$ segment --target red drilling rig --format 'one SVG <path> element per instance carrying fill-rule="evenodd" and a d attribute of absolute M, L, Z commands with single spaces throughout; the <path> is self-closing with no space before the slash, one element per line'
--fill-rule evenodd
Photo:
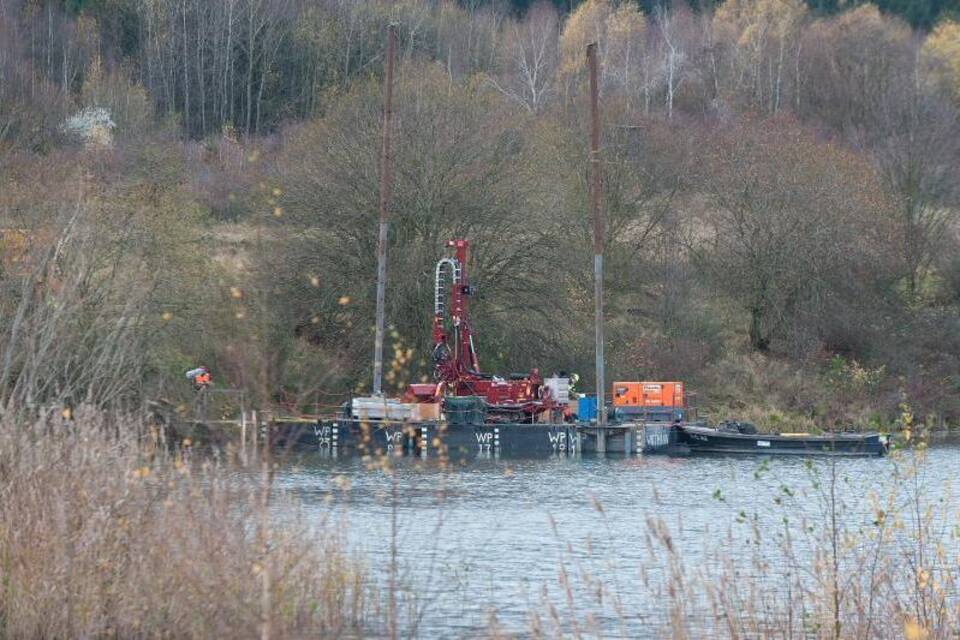
<path fill-rule="evenodd" d="M 507 378 L 481 373 L 475 348 L 468 309 L 468 298 L 476 294 L 476 289 L 470 285 L 466 270 L 470 243 L 463 239 L 449 240 L 447 246 L 455 249 L 455 257 L 444 257 L 436 264 L 434 314 L 432 331 L 435 384 L 411 384 L 410 392 L 421 402 L 437 401 L 445 395 L 468 396 L 479 396 L 485 399 L 489 413 L 500 416 L 530 419 L 541 413 L 554 408 L 556 404 L 538 369 L 533 369 L 527 374 L 514 374 Z"/>

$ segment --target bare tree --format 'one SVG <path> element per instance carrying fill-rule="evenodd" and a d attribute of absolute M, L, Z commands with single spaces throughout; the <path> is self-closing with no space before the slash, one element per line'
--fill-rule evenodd
<path fill-rule="evenodd" d="M 485 293 L 483 303 L 476 306 L 477 324 L 487 341 L 479 346 L 484 364 L 509 359 L 510 366 L 520 366 L 531 351 L 545 350 L 544 343 L 554 339 L 541 320 L 554 302 L 532 294 L 549 275 L 549 213 L 518 215 L 531 173 L 523 170 L 514 118 L 496 91 L 451 87 L 445 70 L 426 66 L 397 80 L 397 128 L 392 236 L 404 244 L 403 251 L 391 253 L 389 269 L 403 278 L 404 285 L 387 290 L 387 320 L 396 326 L 396 348 L 409 345 L 418 355 L 409 365 L 411 374 L 429 373 L 427 361 L 418 362 L 428 352 L 429 326 L 422 321 L 432 302 L 432 269 L 448 238 L 468 237 L 474 245 L 475 281 Z M 379 133 L 379 95 L 375 87 L 340 104 L 327 123 L 318 123 L 297 131 L 297 142 L 285 152 L 283 162 L 285 243 L 281 268 L 284 302 L 278 305 L 303 341 L 310 341 L 317 350 L 334 350 L 348 355 L 343 361 L 352 376 L 364 366 L 356 354 L 367 352 L 370 336 L 365 318 L 372 317 L 372 291 L 375 269 L 375 234 L 370 233 L 377 195 L 376 140 Z M 509 336 L 498 335 L 491 326 L 507 326 Z M 337 302 L 347 290 L 354 292 L 349 301 Z M 384 377 L 389 386 L 397 381 Z"/>
<path fill-rule="evenodd" d="M 704 183 L 712 199 L 703 219 L 709 236 L 692 247 L 696 259 L 712 280 L 749 314 L 749 344 L 757 351 L 771 350 L 775 340 L 798 330 L 809 332 L 813 341 L 826 338 L 830 322 L 842 322 L 856 305 L 858 296 L 866 296 L 883 273 L 876 248 L 890 231 L 892 217 L 879 180 L 867 162 L 828 144 L 817 144 L 808 133 L 781 126 L 746 123 L 721 132 L 705 146 L 709 149 L 704 155 Z"/>
<path fill-rule="evenodd" d="M 948 235 L 956 218 L 956 209 L 960 195 L 960 126 L 956 109 L 946 101 L 925 93 L 909 77 L 903 79 L 887 93 L 875 120 L 870 127 L 861 130 L 859 138 L 868 138 L 876 162 L 890 190 L 896 196 L 899 212 L 899 241 L 896 245 L 902 262 L 909 297 L 915 302 L 938 257 L 946 251 Z"/>
<path fill-rule="evenodd" d="M 39 248 L 30 261 L 31 269 L 22 273 L 15 311 L 0 333 L 0 412 L 35 411 L 50 403 L 87 404 L 102 406 L 132 398 L 140 380 L 149 333 L 144 330 L 147 308 L 144 302 L 151 292 L 146 262 L 137 270 L 133 263 L 118 260 L 113 249 L 133 250 L 133 234 L 120 233 L 120 237 L 105 238 L 99 231 L 86 207 L 78 204 L 65 218 L 56 241 L 48 248 Z M 131 280 L 140 282 L 141 287 L 129 287 Z"/>
<path fill-rule="evenodd" d="M 531 8 L 521 22 L 509 22 L 502 47 L 502 65 L 505 69 L 498 79 L 490 79 L 493 86 L 511 100 L 521 105 L 531 113 L 539 112 L 552 91 L 557 66 L 559 22 L 556 10 L 551 4 L 541 0 Z"/>
<path fill-rule="evenodd" d="M 655 21 L 660 42 L 662 46 L 662 75 L 665 86 L 665 106 L 668 119 L 672 118 L 675 96 L 683 78 L 686 55 L 681 37 L 678 29 L 677 16 L 673 11 L 666 9 L 662 6 L 658 6 L 655 13 Z"/>

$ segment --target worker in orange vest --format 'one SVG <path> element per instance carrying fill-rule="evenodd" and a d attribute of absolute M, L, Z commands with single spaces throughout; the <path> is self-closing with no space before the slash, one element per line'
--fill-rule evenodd
<path fill-rule="evenodd" d="M 212 384 L 212 377 L 209 371 L 204 365 L 200 367 L 186 372 L 186 377 L 191 380 L 196 390 L 200 391 L 208 387 Z"/>

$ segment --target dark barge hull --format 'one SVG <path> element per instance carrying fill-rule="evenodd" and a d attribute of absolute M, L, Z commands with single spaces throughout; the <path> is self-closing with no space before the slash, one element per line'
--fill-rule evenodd
<path fill-rule="evenodd" d="M 678 439 L 678 431 L 666 424 L 647 424 L 633 423 L 609 425 L 602 428 L 587 423 L 472 423 L 363 421 L 350 418 L 316 422 L 296 421 L 275 423 L 270 437 L 275 446 L 341 454 L 371 455 L 406 454 L 457 459 L 506 456 L 544 457 L 601 453 L 617 455 L 633 455 L 655 453 L 685 455 L 689 451 Z"/>
<path fill-rule="evenodd" d="M 794 455 L 805 456 L 818 455 L 856 457 L 868 457 L 885 455 L 887 449 L 886 444 L 880 435 L 875 433 L 861 434 L 830 434 L 819 436 L 768 434 L 745 434 L 723 431 L 706 427 L 684 426 L 679 429 L 679 442 L 687 446 L 692 454 Z"/>
<path fill-rule="evenodd" d="M 879 434 L 838 434 L 819 436 L 791 436 L 776 434 L 746 434 L 689 425 L 678 427 L 661 423 L 641 423 L 616 424 L 601 428 L 588 424 L 538 424 L 504 423 L 454 424 L 439 422 L 412 423 L 340 419 L 315 423 L 303 421 L 274 423 L 271 440 L 275 446 L 341 454 L 373 455 L 402 454 L 459 459 L 505 456 L 544 457 L 601 453 L 600 440 L 603 454 L 624 455 L 656 454 L 675 455 L 706 454 L 828 456 L 866 457 L 886 454 L 886 445 Z"/>
<path fill-rule="evenodd" d="M 407 454 L 456 459 L 493 457 L 501 455 L 541 457 L 578 454 L 583 451 L 583 440 L 574 424 L 524 424 L 512 423 L 452 424 L 439 422 L 405 423 L 364 422 L 349 420 L 339 420 L 320 427 L 320 432 L 330 434 L 326 440 L 320 439 L 314 444 L 322 449 L 337 446 L 340 451 L 351 451 L 362 455 Z"/>

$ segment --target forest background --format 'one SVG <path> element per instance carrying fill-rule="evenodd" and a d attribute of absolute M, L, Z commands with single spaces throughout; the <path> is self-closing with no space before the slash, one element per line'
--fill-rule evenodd
<path fill-rule="evenodd" d="M 78 404 L 136 406 L 151 398 L 185 403 L 192 392 L 182 372 L 201 363 L 213 369 L 217 386 L 243 388 L 259 404 L 322 411 L 369 387 L 372 358 L 383 55 L 386 25 L 398 24 L 394 175 L 387 296 L 389 391 L 430 375 L 429 340 L 434 265 L 452 236 L 473 242 L 474 315 L 481 366 L 489 372 L 576 370 L 589 389 L 593 359 L 591 242 L 587 204 L 586 43 L 599 43 L 607 247 L 607 379 L 685 379 L 699 406 L 776 423 L 888 423 L 904 401 L 939 425 L 960 420 L 960 9 L 957 2 L 740 0 L 712 3 L 403 1 L 313 0 L 6 0 L 0 4 L 0 403 L 3 411 Z"/>

